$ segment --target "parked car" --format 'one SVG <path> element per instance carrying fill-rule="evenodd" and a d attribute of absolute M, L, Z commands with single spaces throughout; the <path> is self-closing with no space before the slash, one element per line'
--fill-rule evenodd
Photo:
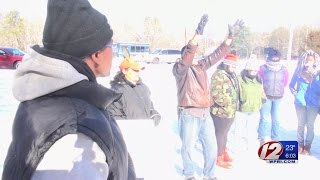
<path fill-rule="evenodd" d="M 180 50 L 172 49 L 159 49 L 157 50 L 156 50 L 150 54 L 149 55 L 147 59 L 147 63 L 155 63 L 153 64 L 162 63 L 167 63 L 169 64 L 174 63 L 180 60 L 181 58 L 181 52 Z"/>
<path fill-rule="evenodd" d="M 5 47 L 0 47 L 0 68 L 11 68 L 15 69 L 18 67 L 22 60 L 25 53 L 21 51 L 21 50 L 17 48 Z"/>

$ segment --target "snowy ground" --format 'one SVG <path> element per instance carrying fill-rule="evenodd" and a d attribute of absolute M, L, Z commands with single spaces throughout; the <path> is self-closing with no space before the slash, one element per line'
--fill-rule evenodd
<path fill-rule="evenodd" d="M 127 142 L 128 148 L 132 155 L 138 176 L 142 177 L 146 180 L 161 180 L 165 179 L 170 180 L 182 180 L 182 165 L 180 153 L 180 140 L 177 133 L 176 98 L 176 91 L 175 80 L 172 74 L 172 65 L 164 64 L 154 65 L 145 64 L 146 68 L 142 74 L 142 78 L 151 90 L 154 104 L 162 115 L 163 119 L 158 127 L 154 127 L 150 121 L 143 120 L 139 120 L 127 122 L 123 121 L 118 122 L 123 131 L 124 136 Z M 228 170 L 217 167 L 217 175 L 220 180 L 253 179 L 267 180 L 272 179 L 278 179 L 285 177 L 292 180 L 301 179 L 316 180 L 318 175 L 314 169 L 320 165 L 320 123 L 317 119 L 315 126 L 315 136 L 312 151 L 313 156 L 299 156 L 299 164 L 269 164 L 258 159 L 257 153 L 258 147 L 256 142 L 249 143 L 249 151 L 240 151 L 241 147 L 233 147 L 235 158 L 234 168 Z M 0 175 L 2 171 L 2 166 L 11 137 L 11 126 L 18 103 L 12 96 L 11 91 L 14 70 L 0 70 L 1 77 L 0 78 Z M 297 121 L 293 104 L 293 99 L 288 90 L 283 100 L 282 107 L 281 129 L 282 140 L 296 140 L 296 131 Z M 197 176 L 201 178 L 201 170 L 203 162 L 201 154 L 201 146 L 197 144 L 197 150 L 195 154 L 197 165 Z M 102 78 L 97 81 L 107 86 L 110 78 Z M 120 61 L 114 61 L 115 67 L 110 77 L 112 77 L 117 69 L 117 65 Z M 295 64 L 287 63 L 291 75 Z M 208 73 L 211 75 L 213 69 Z M 254 129 L 251 133 L 254 134 Z"/>

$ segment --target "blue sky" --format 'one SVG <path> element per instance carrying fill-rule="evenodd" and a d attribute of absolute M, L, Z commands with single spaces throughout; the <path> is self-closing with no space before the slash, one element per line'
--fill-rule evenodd
<path fill-rule="evenodd" d="M 216 34 L 216 36 L 220 36 L 226 33 L 228 23 L 232 23 L 238 18 L 243 19 L 248 27 L 250 27 L 252 31 L 269 32 L 273 29 L 280 26 L 299 25 L 309 25 L 320 26 L 320 15 L 317 10 L 316 0 L 225 0 L 137 0 L 89 0 L 94 7 L 106 15 L 112 26 L 120 26 L 124 24 L 130 25 L 140 31 L 143 27 L 143 21 L 146 16 L 155 17 L 159 18 L 164 30 L 173 34 L 183 34 L 185 27 L 189 31 L 193 31 L 200 18 L 203 13 L 209 14 L 209 23 L 205 33 L 212 34 Z M 6 11 L 15 9 L 22 13 L 21 15 L 32 20 L 44 20 L 46 12 L 46 0 L 29 0 L 25 1 L 19 0 L 0 0 L 1 4 L 0 13 L 5 13 Z"/>

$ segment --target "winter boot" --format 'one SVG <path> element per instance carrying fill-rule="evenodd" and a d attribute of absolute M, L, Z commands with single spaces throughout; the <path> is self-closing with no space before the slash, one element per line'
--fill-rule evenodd
<path fill-rule="evenodd" d="M 299 142 L 298 147 L 298 153 L 301 154 L 303 153 L 304 149 L 304 144 L 300 144 Z"/>
<path fill-rule="evenodd" d="M 223 155 L 221 155 L 217 157 L 217 165 L 224 168 L 228 169 L 232 168 L 232 164 L 231 164 L 223 159 Z"/>
<path fill-rule="evenodd" d="M 233 159 L 227 151 L 226 148 L 223 152 L 223 157 L 224 161 L 229 162 L 233 162 Z"/>
<path fill-rule="evenodd" d="M 311 153 L 310 148 L 311 150 L 311 145 L 306 145 L 305 144 L 304 149 L 302 153 L 304 155 L 311 155 Z"/>

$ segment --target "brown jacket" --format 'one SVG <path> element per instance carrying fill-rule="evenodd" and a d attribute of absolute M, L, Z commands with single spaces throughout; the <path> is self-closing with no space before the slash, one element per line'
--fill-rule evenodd
<path fill-rule="evenodd" d="M 212 106 L 212 98 L 210 94 L 210 89 L 206 70 L 210 68 L 225 56 L 230 50 L 230 46 L 229 46 L 223 42 L 215 51 L 208 56 L 198 61 L 198 64 L 192 64 L 192 63 L 197 47 L 196 45 L 193 45 L 189 42 L 186 49 L 186 53 L 183 54 L 182 60 L 174 64 L 173 69 L 173 73 L 176 79 L 177 90 L 178 102 L 178 107 L 191 107 L 204 108 Z"/>

